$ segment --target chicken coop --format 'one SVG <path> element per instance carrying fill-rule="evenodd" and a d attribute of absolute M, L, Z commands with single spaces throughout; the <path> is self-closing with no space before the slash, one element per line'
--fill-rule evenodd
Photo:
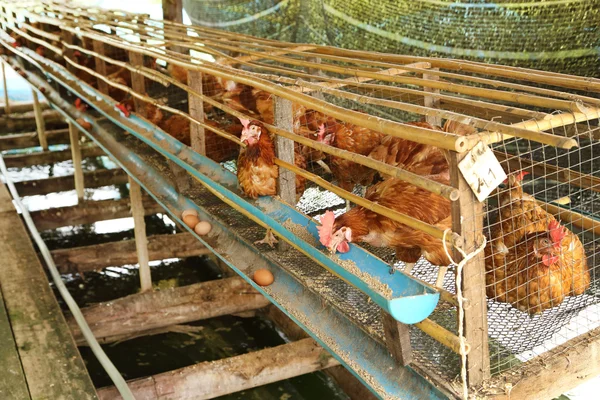
<path fill-rule="evenodd" d="M 177 223 L 301 327 L 376 396 L 383 399 L 430 398 L 551 399 L 600 373 L 600 314 L 598 260 L 600 169 L 600 79 L 464 60 L 371 52 L 261 38 L 211 27 L 183 24 L 180 18 L 153 20 L 147 15 L 80 7 L 60 1 L 0 1 L 2 64 L 20 74 L 69 123 L 71 146 L 78 149 L 80 134 L 108 155 Z M 184 222 L 183 210 L 193 210 L 213 228 L 200 234 Z M 255 270 L 266 267 L 274 276 L 273 284 L 261 286 L 252 279 Z M 134 396 L 141 385 L 130 383 Z"/>

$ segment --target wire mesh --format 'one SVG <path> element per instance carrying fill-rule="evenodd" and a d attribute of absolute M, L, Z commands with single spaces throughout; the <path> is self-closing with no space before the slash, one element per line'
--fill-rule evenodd
<path fill-rule="evenodd" d="M 460 225 L 474 227 L 488 238 L 485 258 L 467 271 L 476 275 L 466 286 L 479 279 L 486 292 L 469 300 L 472 308 L 482 303 L 487 310 L 477 317 L 488 331 L 488 340 L 472 344 L 471 368 L 488 369 L 496 375 L 598 326 L 596 269 L 598 176 L 599 80 L 572 76 L 432 58 L 378 54 L 267 40 L 205 28 L 165 23 L 125 13 L 75 9 L 50 2 L 31 2 L 32 6 L 4 2 L 4 44 L 13 44 L 32 60 L 50 66 L 53 61 L 67 68 L 81 81 L 116 99 L 124 115 L 133 110 L 184 144 L 238 173 L 236 160 L 252 142 L 241 138 L 248 119 L 261 121 L 267 127 L 273 151 L 278 150 L 275 169 L 295 172 L 294 197 L 283 199 L 314 218 L 332 209 L 337 219 L 352 227 L 356 241 L 397 269 L 442 290 L 446 297 L 429 319 L 456 336 L 455 273 L 441 242 L 443 231 L 455 229 L 450 213 L 459 204 L 472 213 L 462 215 Z M 257 249 L 274 259 L 381 342 L 385 342 L 378 306 L 369 303 L 368 296 L 345 283 L 297 251 L 279 252 L 257 243 Z M 511 179 L 481 205 L 464 196 L 452 204 L 459 180 L 451 178 L 450 159 L 481 140 L 489 145 Z M 419 326 L 412 326 L 411 342 L 417 362 L 436 377 L 450 382 L 459 375 L 461 364 L 458 355 L 423 332 Z M 264 230 L 202 190 L 193 198 L 251 241 L 258 240 Z M 313 16 L 312 6 L 342 7 L 340 2 L 275 2 L 267 20 L 303 10 Z M 248 2 L 210 2 L 210 7 L 220 7 L 241 20 L 248 12 Z M 285 19 L 270 27 L 260 18 L 253 21 L 264 38 L 282 31 Z M 231 28 L 221 14 L 208 12 L 204 25 Z M 337 41 L 348 35 L 336 24 L 324 24 L 322 30 L 335 30 Z M 293 101 L 290 114 L 279 115 L 282 97 Z M 491 18 L 497 10 L 475 7 L 469 18 L 485 13 Z M 279 152 L 284 141 L 293 140 L 293 156 Z M 475 316 L 468 310 L 465 328 L 469 336 Z M 449 39 L 450 22 L 434 32 Z M 534 65 L 568 70 L 564 63 Z M 438 2 L 422 2 L 416 15 Z M 358 204 L 349 211 L 341 206 L 348 200 Z M 155 164 L 166 172 L 163 158 L 158 157 Z M 353 47 L 351 38 L 344 44 L 335 42 L 342 47 Z M 530 172 L 523 180 L 517 178 L 521 171 Z M 507 51 L 501 42 L 495 50 Z M 295 165 L 280 163 L 285 157 Z M 257 13 L 263 3 L 255 3 Z"/>

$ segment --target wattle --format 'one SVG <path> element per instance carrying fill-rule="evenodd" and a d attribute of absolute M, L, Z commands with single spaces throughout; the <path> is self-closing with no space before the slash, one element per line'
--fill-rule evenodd
<path fill-rule="evenodd" d="M 338 251 L 341 253 L 345 253 L 349 251 L 350 250 L 349 245 L 347 242 L 341 242 L 337 247 L 337 251 Z"/>

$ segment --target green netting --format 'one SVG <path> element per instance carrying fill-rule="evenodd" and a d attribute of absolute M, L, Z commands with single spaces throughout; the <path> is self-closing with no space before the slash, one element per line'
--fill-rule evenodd
<path fill-rule="evenodd" d="M 587 76 L 600 76 L 600 0 L 541 0 L 533 1 L 503 0 L 496 2 L 485 0 L 456 1 L 436 0 L 188 0 L 184 0 L 184 6 L 193 23 L 277 40 L 324 44 L 346 48 L 393 53 L 460 58 L 519 66 Z"/>

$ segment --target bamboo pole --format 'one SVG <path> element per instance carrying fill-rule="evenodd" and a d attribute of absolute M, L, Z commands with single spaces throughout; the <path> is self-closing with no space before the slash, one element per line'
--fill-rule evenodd
<path fill-rule="evenodd" d="M 69 122 L 69 130 L 70 144 L 72 156 L 72 160 L 74 168 L 74 184 L 78 199 L 81 203 L 84 199 L 84 177 L 82 165 L 82 156 L 79 141 L 79 132 L 77 127 L 73 124 Z"/>
<path fill-rule="evenodd" d="M 586 232 L 591 232 L 596 235 L 600 235 L 600 221 L 591 217 L 586 216 L 573 210 L 566 209 L 557 205 L 540 201 L 537 201 L 544 209 L 555 216 L 562 221 L 570 223 Z"/>
<path fill-rule="evenodd" d="M 141 292 L 150 291 L 152 290 L 152 285 L 150 269 L 145 224 L 144 217 L 145 213 L 142 201 L 142 194 L 140 185 L 129 176 L 129 183 L 131 207 L 131 212 L 134 222 L 134 229 L 136 246 L 138 257 L 139 271 L 141 287 Z"/>
<path fill-rule="evenodd" d="M 6 115 L 10 115 L 11 113 L 10 103 L 9 98 L 7 82 L 6 77 L 5 63 L 4 62 L 0 62 L 0 63 L 2 67 L 2 74 L 4 93 L 4 110 Z"/>
<path fill-rule="evenodd" d="M 535 130 L 540 132 L 568 125 L 594 119 L 600 119 L 600 108 L 590 108 L 585 110 L 585 113 L 580 111 L 576 112 L 555 114 L 543 120 L 531 120 L 517 123 L 510 126 L 531 130 Z M 512 138 L 513 136 L 496 132 L 483 132 L 467 137 L 468 143 L 468 147 L 470 148 L 480 141 L 489 144 L 500 142 Z"/>
<path fill-rule="evenodd" d="M 36 127 L 39 143 L 43 150 L 46 151 L 48 150 L 48 144 L 46 136 L 45 122 L 43 116 L 42 111 L 38 97 L 37 93 L 32 89 L 33 105 L 36 124 Z"/>
<path fill-rule="evenodd" d="M 434 322 L 429 319 L 426 319 L 421 322 L 415 324 L 415 326 L 441 344 L 445 346 L 457 354 L 460 354 L 460 340 L 456 335 Z M 471 346 L 468 342 L 465 348 L 467 354 L 469 354 L 471 350 Z"/>

